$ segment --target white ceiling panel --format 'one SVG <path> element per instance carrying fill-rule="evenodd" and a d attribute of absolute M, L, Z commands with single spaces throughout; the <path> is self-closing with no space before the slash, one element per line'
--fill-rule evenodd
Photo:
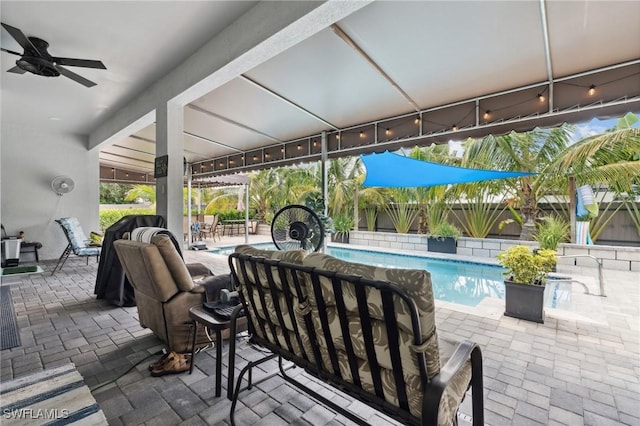
<path fill-rule="evenodd" d="M 257 129 L 282 141 L 293 139 L 302 134 L 311 134 L 327 130 L 328 126 L 315 118 L 243 78 L 237 78 L 228 83 L 193 103 L 194 104 L 216 114 L 244 125 Z"/>
<path fill-rule="evenodd" d="M 403 114 L 410 114 L 417 109 L 373 66 L 372 61 L 416 103 L 419 110 L 442 107 L 424 114 L 424 132 L 443 133 L 436 119 L 441 112 L 445 128 L 456 122 L 483 131 L 487 121 L 533 116 L 554 110 L 632 97 L 632 108 L 638 108 L 640 53 L 640 1 L 549 0 L 489 1 L 480 0 L 436 1 L 376 1 L 336 23 L 357 47 L 349 46 L 330 26 L 307 38 L 306 33 L 294 40 L 297 44 L 241 75 L 224 75 L 226 83 L 184 109 L 184 155 L 189 162 L 207 160 L 314 135 L 333 126 L 343 129 Z M 51 44 L 49 52 L 55 56 L 102 60 L 108 70 L 77 68 L 71 70 L 98 83 L 89 89 L 64 77 L 53 78 L 7 73 L 18 57 L 1 52 L 1 124 L 17 124 L 45 131 L 86 135 L 187 58 L 258 2 L 241 1 L 2 1 L 2 22 L 22 29 L 27 36 L 41 37 Z M 102 149 L 101 163 L 124 169 L 150 171 L 155 153 L 155 124 Z M 534 104 L 538 87 L 501 95 L 447 108 L 448 103 L 546 82 L 550 65 L 554 79 L 626 61 L 637 61 L 595 76 L 574 76 L 554 85 L 554 104 Z M 541 4 L 546 7 L 551 63 L 547 64 Z M 23 51 L 4 29 L 0 32 L 2 48 Z M 476 124 L 475 109 L 493 110 L 494 118 Z M 592 83 L 603 89 L 589 98 L 584 93 Z M 628 106 L 621 104 L 612 107 L 616 114 Z M 458 122 L 456 108 L 468 115 Z M 413 126 L 404 137 L 412 139 Z"/>
<path fill-rule="evenodd" d="M 185 60 L 198 48 L 253 6 L 257 2 L 213 1 L 190 2 L 168 1 L 8 1 L 2 0 L 2 22 L 21 29 L 26 36 L 35 36 L 50 42 L 49 53 L 55 56 L 100 60 L 106 65 L 106 71 L 74 67 L 69 69 L 97 83 L 96 87 L 87 88 L 63 76 L 50 78 L 28 74 L 5 73 L 16 62 L 17 56 L 2 52 L 2 121 L 25 124 L 37 128 L 58 130 L 87 135 L 101 119 L 114 112 L 146 87 Z M 2 28 L 2 47 L 22 53 L 21 49 L 8 33 Z M 61 119 L 51 122 L 49 116 L 56 116 Z"/>
<path fill-rule="evenodd" d="M 423 2 L 376 2 L 343 20 L 340 24 L 343 28 L 381 68 L 423 108 L 449 103 L 546 79 L 546 70 L 539 7 L 538 2 L 489 2 L 455 1 L 447 2 L 427 1 Z"/>
<path fill-rule="evenodd" d="M 154 163 L 152 161 L 151 163 L 144 161 L 124 157 L 104 152 L 101 152 L 99 157 L 101 164 L 108 165 L 112 167 L 135 171 L 148 172 L 153 171 L 154 167 Z"/>
<path fill-rule="evenodd" d="M 223 155 L 250 148 L 257 145 L 265 144 L 266 137 L 255 133 L 217 117 L 212 116 L 206 113 L 186 107 L 184 110 L 184 125 L 185 131 L 207 139 L 211 140 L 210 144 L 219 146 Z M 210 142 L 201 141 L 205 144 Z M 223 148 L 225 144 L 228 148 Z M 273 144 L 277 141 L 271 141 Z"/>
<path fill-rule="evenodd" d="M 379 118 L 381 113 L 397 114 L 411 109 L 411 105 L 359 56 L 328 28 L 250 71 L 247 75 L 253 80 L 271 89 L 304 108 L 312 111 L 320 117 L 338 127 L 342 127 Z"/>
<path fill-rule="evenodd" d="M 640 58 L 640 1 L 584 1 L 576 2 L 555 1 L 547 2 L 553 71 L 556 78 L 570 74 Z"/>

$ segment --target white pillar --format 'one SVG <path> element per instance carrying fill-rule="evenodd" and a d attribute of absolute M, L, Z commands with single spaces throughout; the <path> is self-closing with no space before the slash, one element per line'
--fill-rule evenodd
<path fill-rule="evenodd" d="M 167 176 L 158 178 L 156 182 L 156 208 L 157 214 L 163 216 L 166 220 L 168 229 L 180 239 L 183 234 L 183 196 L 184 174 L 183 154 L 184 144 L 183 133 L 184 123 L 182 106 L 169 102 L 163 102 L 156 108 L 156 157 L 168 156 Z"/>
<path fill-rule="evenodd" d="M 327 132 L 323 130 L 321 140 L 321 159 L 322 181 L 323 212 L 325 218 L 328 217 L 328 175 L 327 162 L 328 158 L 327 141 Z M 332 237 L 326 234 L 323 242 L 322 253 L 326 252 L 327 240 Z"/>

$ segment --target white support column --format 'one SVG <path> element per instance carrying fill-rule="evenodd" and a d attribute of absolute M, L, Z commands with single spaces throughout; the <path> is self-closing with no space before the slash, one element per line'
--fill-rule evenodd
<path fill-rule="evenodd" d="M 321 158 L 322 180 L 323 213 L 325 217 L 328 217 L 328 175 L 327 162 L 328 158 L 327 141 L 327 132 L 323 130 L 321 140 Z M 330 235 L 325 235 L 325 238 L 323 242 L 322 252 L 326 252 L 326 247 L 327 241 L 330 237 Z"/>
<path fill-rule="evenodd" d="M 184 174 L 183 151 L 184 147 L 183 132 L 183 107 L 175 103 L 167 103 L 163 102 L 156 108 L 156 157 L 168 155 L 168 162 L 167 177 L 157 178 L 156 187 L 156 208 L 157 214 L 163 216 L 166 220 L 168 229 L 180 239 L 183 234 L 183 196 Z"/>
<path fill-rule="evenodd" d="M 248 184 L 244 184 L 245 198 L 245 244 L 248 244 L 249 240 L 248 234 L 249 234 L 248 228 L 249 226 L 249 202 L 250 198 L 249 195 L 250 185 Z"/>

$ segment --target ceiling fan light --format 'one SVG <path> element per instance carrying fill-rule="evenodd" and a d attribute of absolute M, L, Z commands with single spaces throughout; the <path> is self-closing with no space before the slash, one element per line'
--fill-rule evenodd
<path fill-rule="evenodd" d="M 32 64 L 28 61 L 24 59 L 20 59 L 16 61 L 16 64 L 19 68 L 32 73 L 37 74 L 38 70 L 36 66 Z"/>

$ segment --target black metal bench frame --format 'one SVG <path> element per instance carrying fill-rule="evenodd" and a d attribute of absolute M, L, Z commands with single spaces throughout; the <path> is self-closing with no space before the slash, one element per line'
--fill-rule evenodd
<path fill-rule="evenodd" d="M 413 343 L 417 346 L 423 344 L 417 306 L 406 292 L 393 283 L 368 280 L 358 276 L 342 274 L 238 253 L 229 256 L 229 263 L 235 284 L 247 283 L 255 288 L 259 297 L 248 304 L 240 290 L 240 297 L 247 316 L 251 343 L 267 349 L 273 353 L 257 361 L 248 363 L 239 374 L 233 395 L 230 416 L 231 424 L 234 425 L 234 411 L 242 386 L 242 379 L 248 371 L 249 377 L 247 388 L 251 388 L 251 368 L 278 356 L 280 373 L 285 380 L 327 406 L 358 424 L 367 425 L 366 421 L 355 414 L 336 404 L 286 374 L 281 360 L 285 359 L 302 368 L 311 375 L 392 418 L 405 424 L 420 425 L 437 425 L 440 400 L 446 387 L 459 369 L 470 359 L 472 371 L 471 387 L 472 395 L 473 426 L 484 425 L 483 408 L 482 358 L 480 349 L 475 343 L 468 341 L 461 342 L 451 357 L 436 376 L 430 380 L 427 374 L 425 353 L 417 352 L 423 394 L 421 419 L 412 415 L 409 410 L 400 360 L 399 345 L 392 342 L 398 339 L 398 326 L 396 321 L 393 297 L 400 297 L 409 309 L 413 333 Z M 331 279 L 342 334 L 349 333 L 341 283 L 348 282 L 354 285 L 358 302 L 358 310 L 363 329 L 363 337 L 376 393 L 367 392 L 362 388 L 357 370 L 357 361 L 350 339 L 343 339 L 354 383 L 348 382 L 341 377 L 326 314 L 323 308 L 324 302 L 320 285 L 320 277 Z M 371 321 L 366 303 L 366 288 L 375 288 L 381 292 L 384 316 L 399 403 L 399 407 L 384 400 L 382 390 L 379 365 L 376 359 L 371 329 L 366 330 Z M 295 354 L 288 335 L 285 337 L 286 345 L 280 345 L 275 333 L 275 325 L 269 315 L 266 319 L 261 319 L 255 308 L 258 302 L 266 310 L 264 290 L 261 282 L 251 282 L 247 273 L 249 267 L 254 277 L 259 277 L 258 271 L 260 267 L 268 279 L 267 285 L 273 300 L 275 312 L 280 324 L 284 324 L 282 313 L 284 308 L 288 311 L 294 328 L 294 337 L 302 348 L 299 330 L 303 326 L 310 338 L 313 353 L 316 360 L 321 360 L 319 343 L 315 333 L 323 333 L 332 365 L 324 366 L 322 362 L 314 363 L 303 352 L 304 357 Z M 294 287 L 301 306 L 305 303 L 301 282 L 302 278 L 311 283 L 317 302 L 322 329 L 315 330 L 309 314 L 304 315 L 304 324 L 299 324 L 294 315 L 294 300 L 289 288 Z M 273 277 L 272 268 L 278 271 L 283 290 L 277 290 Z M 283 291 L 287 307 L 280 306 L 276 292 Z M 270 332 L 274 341 L 261 338 Z M 236 271 L 236 261 L 240 267 Z M 253 322 L 257 318 L 261 320 L 257 323 Z"/>

